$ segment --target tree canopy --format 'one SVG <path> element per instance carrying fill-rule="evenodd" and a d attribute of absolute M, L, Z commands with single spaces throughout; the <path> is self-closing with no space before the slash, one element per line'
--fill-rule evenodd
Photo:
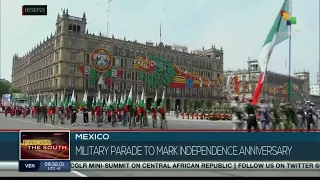
<path fill-rule="evenodd" d="M 3 80 L 0 80 L 0 94 L 2 97 L 2 94 L 8 94 L 15 93 L 19 93 L 21 92 L 20 89 L 19 89 L 12 87 L 12 85 L 9 81 L 5 80 L 1 79 Z"/>

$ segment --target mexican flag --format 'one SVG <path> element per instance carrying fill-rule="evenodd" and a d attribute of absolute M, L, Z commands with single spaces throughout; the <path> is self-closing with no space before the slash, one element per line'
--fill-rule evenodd
<path fill-rule="evenodd" d="M 140 107 L 144 108 L 144 101 L 145 95 L 144 88 L 141 95 L 140 104 L 139 103 Z"/>
<path fill-rule="evenodd" d="M 62 108 L 64 105 L 64 93 L 62 92 L 60 99 L 60 103 L 59 103 Z"/>
<path fill-rule="evenodd" d="M 261 72 L 254 95 L 252 101 L 253 104 L 257 104 L 263 86 L 265 74 L 267 71 L 267 67 L 274 47 L 279 44 L 285 40 L 289 38 L 289 29 L 287 23 L 287 21 L 282 19 L 281 13 L 286 12 L 289 14 L 291 14 L 289 7 L 289 0 L 285 0 L 280 10 L 277 14 L 277 16 L 270 30 L 259 54 L 258 58 L 258 62 L 261 69 Z"/>
<path fill-rule="evenodd" d="M 126 101 L 126 102 L 127 107 L 128 105 L 132 105 L 132 87 L 131 87 L 128 97 Z"/>
<path fill-rule="evenodd" d="M 51 99 L 50 105 L 51 107 L 55 107 L 55 94 L 52 94 Z"/>
<path fill-rule="evenodd" d="M 87 107 L 87 93 L 85 90 L 83 98 L 81 105 L 81 107 L 82 109 Z"/>
<path fill-rule="evenodd" d="M 39 107 L 40 105 L 40 93 L 38 93 L 35 104 L 36 107 Z"/>
<path fill-rule="evenodd" d="M 75 93 L 73 89 L 72 95 L 70 101 L 70 106 L 76 106 L 76 104 Z"/>
<path fill-rule="evenodd" d="M 94 98 L 93 96 L 92 105 L 91 105 L 93 109 L 95 106 L 95 96 Z"/>
<path fill-rule="evenodd" d="M 101 108 L 102 104 L 101 97 L 101 93 L 99 90 L 96 100 L 96 106 L 100 106 Z"/>
<path fill-rule="evenodd" d="M 161 103 L 160 105 L 162 109 L 163 108 L 165 107 L 165 88 L 163 91 Z"/>
<path fill-rule="evenodd" d="M 64 108 L 67 108 L 69 104 L 69 97 L 68 97 L 64 99 L 64 105 L 63 103 Z"/>
<path fill-rule="evenodd" d="M 160 105 L 161 109 L 161 114 L 164 115 L 165 113 L 165 89 L 164 87 L 163 91 L 161 103 Z"/>
<path fill-rule="evenodd" d="M 157 98 L 158 100 L 157 94 L 157 90 L 154 98 L 154 100 L 153 107 L 156 108 L 157 108 Z"/>
<path fill-rule="evenodd" d="M 120 107 L 123 107 L 125 104 L 123 95 L 121 95 L 120 102 Z"/>
<path fill-rule="evenodd" d="M 108 100 L 107 103 L 107 110 L 110 110 L 111 108 L 112 103 L 111 99 L 111 95 L 109 94 Z"/>

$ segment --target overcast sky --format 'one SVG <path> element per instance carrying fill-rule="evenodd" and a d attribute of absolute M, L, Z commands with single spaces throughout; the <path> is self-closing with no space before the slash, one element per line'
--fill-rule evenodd
<path fill-rule="evenodd" d="M 213 43 L 218 48 L 223 47 L 224 51 L 225 69 L 234 69 L 245 68 L 248 57 L 255 58 L 258 54 L 280 8 L 283 2 L 282 0 L 112 0 L 110 14 L 109 33 L 120 38 L 126 37 L 127 41 L 136 39 L 141 42 L 151 40 L 156 43 L 160 41 L 159 34 L 159 25 L 162 21 L 162 41 L 166 44 L 174 44 L 185 45 L 192 49 L 210 48 Z M 106 34 L 108 0 L 102 0 L 1 0 L 1 77 L 11 81 L 12 56 L 15 52 L 21 56 L 42 40 L 55 31 L 56 14 L 61 13 L 61 8 L 69 8 L 69 15 L 82 17 L 83 12 L 86 11 L 89 32 L 97 34 L 101 31 Z M 293 0 L 293 16 L 297 17 L 297 23 L 293 28 L 296 34 L 292 39 L 292 72 L 305 70 L 311 73 L 311 83 L 316 83 L 316 74 L 319 68 L 319 0 Z M 269 69 L 277 72 L 288 73 L 288 40 L 276 47 L 269 65 Z M 35 5 L 48 4 L 48 16 L 21 16 L 21 5 Z"/>

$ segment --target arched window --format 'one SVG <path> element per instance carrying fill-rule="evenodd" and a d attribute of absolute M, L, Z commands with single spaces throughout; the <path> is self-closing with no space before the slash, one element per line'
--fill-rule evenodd
<path fill-rule="evenodd" d="M 68 28 L 70 32 L 71 30 L 72 32 L 72 24 L 69 24 Z"/>
<path fill-rule="evenodd" d="M 76 31 L 76 25 L 73 25 L 73 26 L 72 30 L 75 31 Z"/>
<path fill-rule="evenodd" d="M 78 24 L 77 28 L 77 32 L 80 32 L 80 26 Z"/>

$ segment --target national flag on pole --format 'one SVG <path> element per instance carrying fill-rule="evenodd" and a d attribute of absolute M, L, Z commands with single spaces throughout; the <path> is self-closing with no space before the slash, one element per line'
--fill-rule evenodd
<path fill-rule="evenodd" d="M 35 104 L 36 107 L 39 107 L 40 105 L 40 93 L 38 93 Z"/>
<path fill-rule="evenodd" d="M 164 87 L 162 96 L 161 105 L 160 103 L 161 108 L 164 108 L 165 106 L 165 89 Z"/>
<path fill-rule="evenodd" d="M 102 104 L 101 97 L 101 93 L 99 90 L 96 100 L 96 106 L 100 106 L 101 108 Z"/>
<path fill-rule="evenodd" d="M 158 100 L 157 93 L 157 89 L 156 92 L 154 99 L 153 107 L 156 108 L 157 108 L 157 98 Z"/>
<path fill-rule="evenodd" d="M 51 99 L 50 105 L 51 107 L 55 107 L 55 94 L 52 94 Z"/>
<path fill-rule="evenodd" d="M 82 108 L 87 108 L 87 93 L 85 90 L 83 98 L 81 105 Z"/>
<path fill-rule="evenodd" d="M 140 107 L 144 107 L 144 99 L 145 97 L 144 88 L 141 95 L 140 104 L 139 102 Z"/>
<path fill-rule="evenodd" d="M 107 110 L 110 110 L 111 108 L 112 103 L 111 99 L 111 95 L 109 93 L 107 104 Z"/>
<path fill-rule="evenodd" d="M 93 109 L 95 106 L 95 97 L 93 97 L 92 104 L 91 105 Z"/>
<path fill-rule="evenodd" d="M 75 93 L 73 89 L 72 95 L 70 101 L 70 106 L 76 106 L 76 104 Z"/>
<path fill-rule="evenodd" d="M 60 98 L 60 102 L 59 103 L 60 107 L 63 107 L 64 103 L 64 92 L 62 92 Z"/>
<path fill-rule="evenodd" d="M 64 108 L 67 108 L 69 104 L 69 99 L 71 98 L 68 97 L 64 99 L 64 106 L 63 104 Z"/>
<path fill-rule="evenodd" d="M 136 101 L 135 103 L 138 108 L 139 106 L 140 100 L 140 96 L 137 92 Z"/>
<path fill-rule="evenodd" d="M 122 108 L 125 104 L 124 100 L 124 96 L 122 94 L 121 96 L 120 101 L 120 105 Z"/>
<path fill-rule="evenodd" d="M 115 91 L 113 93 L 113 100 L 112 101 L 115 107 L 117 104 L 117 99 Z"/>
<path fill-rule="evenodd" d="M 132 105 L 132 85 L 128 96 L 128 97 L 126 101 L 126 104 L 127 106 Z"/>
<path fill-rule="evenodd" d="M 288 28 L 287 21 L 282 19 L 281 13 L 283 12 L 287 12 L 291 15 L 291 12 L 289 12 L 289 0 L 285 0 L 269 32 L 261 50 L 260 51 L 258 58 L 258 62 L 261 69 L 261 73 L 258 81 L 256 91 L 255 89 L 254 95 L 252 101 L 253 104 L 257 104 L 263 86 L 265 75 L 267 71 L 267 67 L 274 47 L 278 44 L 289 38 Z"/>

